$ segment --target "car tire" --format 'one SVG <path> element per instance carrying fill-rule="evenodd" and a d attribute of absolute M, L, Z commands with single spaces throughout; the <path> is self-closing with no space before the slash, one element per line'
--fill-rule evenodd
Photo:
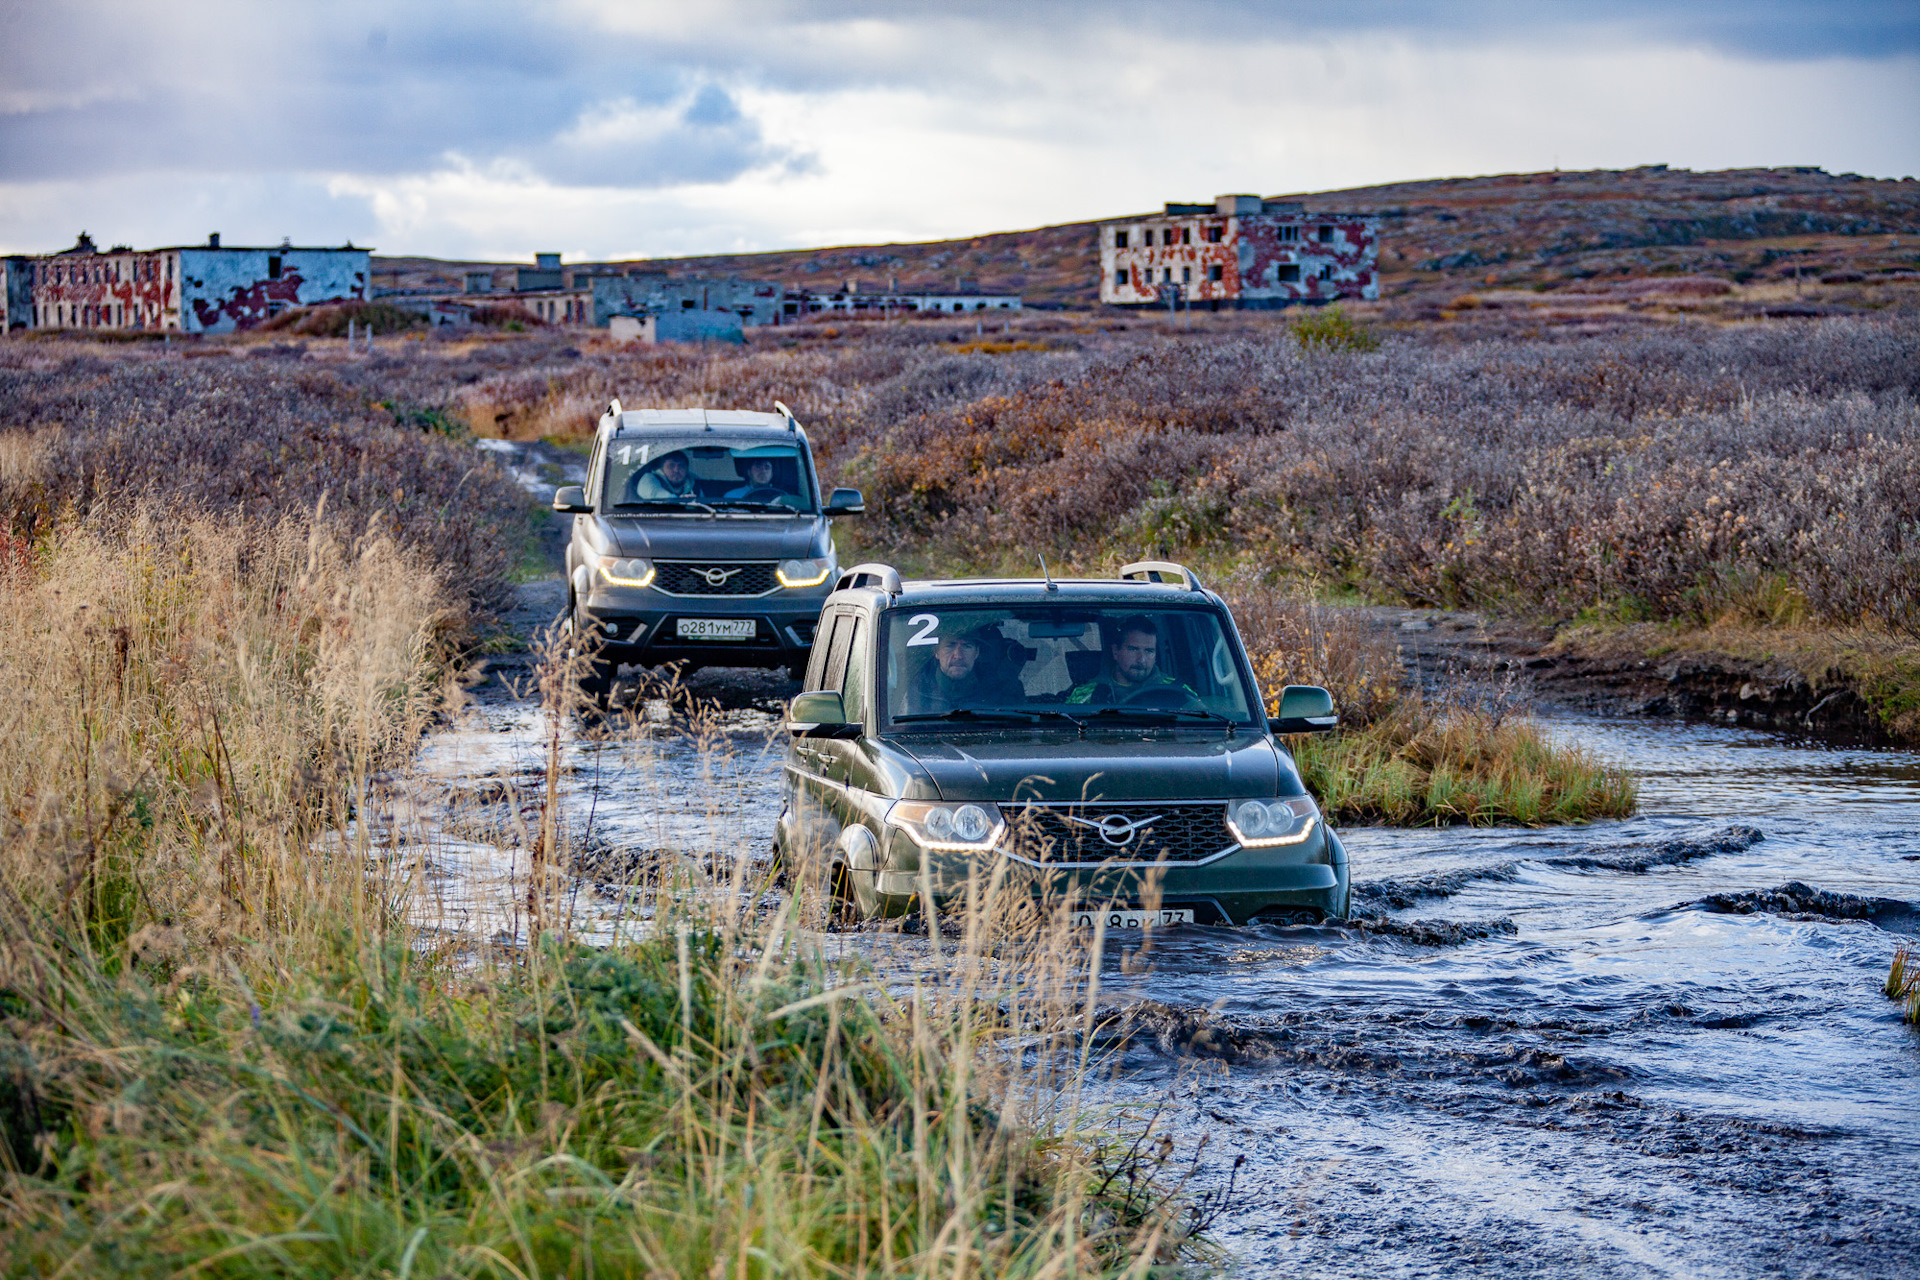
<path fill-rule="evenodd" d="M 590 715 L 604 716 L 610 708 L 617 666 L 613 661 L 597 654 L 585 660 L 578 677 L 578 688 L 585 711 Z M 581 656 L 580 638 L 584 633 L 576 606 L 571 602 L 564 625 L 567 635 L 566 656 L 571 660 Z"/>
<path fill-rule="evenodd" d="M 846 925 L 856 925 L 875 918 L 879 913 L 879 903 L 873 872 L 855 870 L 842 863 L 835 863 L 831 879 L 831 893 L 833 914 L 836 921 Z"/>

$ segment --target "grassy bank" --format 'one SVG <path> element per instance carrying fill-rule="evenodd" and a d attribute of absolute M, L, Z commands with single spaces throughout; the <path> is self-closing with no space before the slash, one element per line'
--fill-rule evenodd
<path fill-rule="evenodd" d="M 498 950 L 414 931 L 403 911 L 414 836 L 382 772 L 408 755 L 446 697 L 448 641 L 463 600 L 419 555 L 381 532 L 343 541 L 329 524 L 137 515 L 103 530 L 73 522 L 8 556 L 0 599 L 0 740 L 0 1239 L 0 1274 L 435 1276 L 1088 1275 L 1202 1251 L 1165 1160 L 1090 1123 L 1075 1104 L 1088 1016 L 1070 996 L 1086 976 L 1084 943 L 1051 924 L 1008 933 L 985 891 L 933 981 L 883 984 L 858 961 L 826 957 L 797 926 L 816 901 L 806 886 L 769 915 L 763 885 L 674 864 L 633 889 L 659 910 L 643 940 L 597 951 L 568 942 L 551 891 L 569 851 L 545 819 L 524 909 L 549 926 L 539 946 Z"/>
<path fill-rule="evenodd" d="M 1551 741 L 1517 703 L 1516 687 L 1457 677 L 1445 698 L 1428 697 L 1409 685 L 1392 644 L 1360 615 L 1273 587 L 1252 575 L 1243 575 L 1225 586 L 1263 687 L 1274 698 L 1286 684 L 1317 684 L 1332 691 L 1342 726 L 1328 735 L 1300 735 L 1290 743 L 1305 786 L 1337 821 L 1407 826 L 1465 824 L 1551 825 L 1629 816 L 1637 808 L 1637 789 L 1629 773 L 1578 747 Z"/>

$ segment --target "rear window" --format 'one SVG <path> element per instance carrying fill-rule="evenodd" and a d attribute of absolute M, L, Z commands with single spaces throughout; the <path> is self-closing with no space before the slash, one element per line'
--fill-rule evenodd
<path fill-rule="evenodd" d="M 883 614 L 881 681 L 886 715 L 902 729 L 927 722 L 916 719 L 962 708 L 978 711 L 1050 708 L 1074 715 L 1103 709 L 1204 711 L 1240 723 L 1254 722 L 1257 706 L 1233 636 L 1216 609 L 1029 606 L 901 608 Z"/>

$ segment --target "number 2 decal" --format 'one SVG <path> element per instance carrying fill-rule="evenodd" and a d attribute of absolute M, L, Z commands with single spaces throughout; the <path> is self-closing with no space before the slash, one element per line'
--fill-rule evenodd
<path fill-rule="evenodd" d="M 907 642 L 908 647 L 938 645 L 938 637 L 933 633 L 937 630 L 939 619 L 935 614 L 918 614 L 909 618 L 909 626 L 919 626 L 919 630 L 915 632 Z"/>

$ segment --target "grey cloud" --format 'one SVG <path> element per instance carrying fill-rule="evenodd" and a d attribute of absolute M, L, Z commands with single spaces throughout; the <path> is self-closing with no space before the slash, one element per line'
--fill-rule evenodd
<path fill-rule="evenodd" d="M 0 117 L 0 180 L 73 179 L 144 172 L 417 174 L 456 154 L 479 163 L 511 158 L 559 180 L 639 184 L 722 180 L 752 167 L 809 163 L 773 149 L 723 86 L 752 84 L 798 90 L 940 84 L 953 94 L 1000 92 L 992 53 L 1011 46 L 1072 50 L 1076 43 L 1127 32 L 1192 42 L 1380 36 L 1440 44 L 1607 42 L 1704 45 L 1743 56 L 1788 60 L 1836 54 L 1872 58 L 1920 51 L 1920 8 L 1910 0 L 1702 0 L 1678 5 L 1669 0 L 1182 0 L 974 0 L 966 6 L 901 7 L 896 0 L 770 0 L 659 36 L 599 30 L 583 10 L 496 0 L 422 0 L 402 6 L 368 0 L 260 5 L 251 0 L 183 0 L 161 7 L 135 0 L 8 0 L 0 6 L 0 93 L 16 104 Z M 644 137 L 589 145 L 563 141 L 582 118 L 622 101 L 660 110 L 682 103 L 673 124 Z M 877 53 L 842 34 L 854 19 L 877 19 L 899 27 L 907 54 Z M 135 56 L 98 57 L 102 31 Z"/>

